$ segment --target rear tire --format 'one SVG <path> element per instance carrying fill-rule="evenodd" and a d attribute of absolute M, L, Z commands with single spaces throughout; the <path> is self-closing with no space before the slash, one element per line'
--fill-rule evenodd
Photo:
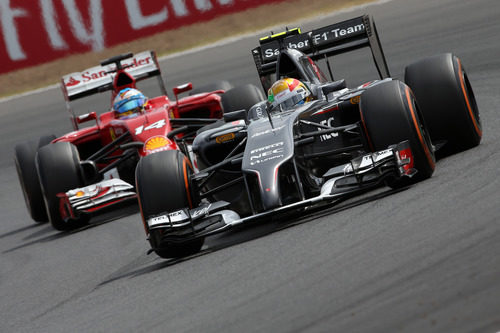
<path fill-rule="evenodd" d="M 211 92 L 218 90 L 222 90 L 227 91 L 233 88 L 233 85 L 227 81 L 225 80 L 221 80 L 223 81 L 219 81 L 211 83 L 192 89 L 189 93 L 190 96 L 202 93 Z"/>
<path fill-rule="evenodd" d="M 221 102 L 223 107 L 224 113 L 227 113 L 244 109 L 248 112 L 251 107 L 261 101 L 266 99 L 262 91 L 254 85 L 250 84 L 246 84 L 232 89 L 226 92 L 222 95 Z"/>
<path fill-rule="evenodd" d="M 76 147 L 72 144 L 68 142 L 58 142 L 39 148 L 36 160 L 38 176 L 40 180 L 41 187 L 49 220 L 54 228 L 58 230 L 68 230 L 79 226 L 83 223 L 87 222 L 87 218 L 83 216 L 79 220 L 72 223 L 67 223 L 62 219 L 59 208 L 59 198 L 57 198 L 57 194 L 76 188 L 84 186 L 84 183 L 80 167 L 80 158 Z"/>
<path fill-rule="evenodd" d="M 151 246 L 158 256 L 165 258 L 174 258 L 187 256 L 199 252 L 204 242 L 203 238 L 188 242 L 180 243 L 166 243 L 162 242 L 162 236 L 169 230 L 163 229 L 149 229 L 147 225 L 147 219 L 151 216 L 157 215 L 166 212 L 172 212 L 186 208 L 192 208 L 198 206 L 199 200 L 191 187 L 191 179 L 192 169 L 187 158 L 180 151 L 170 150 L 156 153 L 146 156 L 139 161 L 136 171 L 136 184 L 141 212 L 142 217 L 146 231 L 149 235 L 149 239 Z"/>
<path fill-rule="evenodd" d="M 433 142 L 444 140 L 448 142 L 437 153 L 441 156 L 452 154 L 477 146 L 480 142 L 482 137 L 482 130 L 479 112 L 473 91 L 464 68 L 459 58 L 449 53 L 424 59 L 406 67 L 405 72 L 405 81 L 411 88 L 415 95 L 421 110 Z"/>
<path fill-rule="evenodd" d="M 435 157 L 429 135 L 424 126 L 420 112 L 410 88 L 400 81 L 388 81 L 370 88 L 361 95 L 360 109 L 362 122 L 366 132 L 370 147 L 373 152 L 385 149 L 404 140 L 408 140 L 414 157 L 414 167 L 418 172 L 415 176 L 387 182 L 390 187 L 397 188 L 431 177 L 435 167 Z"/>
<path fill-rule="evenodd" d="M 38 143 L 38 149 L 49 144 L 54 140 L 56 139 L 56 136 L 52 134 L 50 135 L 45 135 L 40 137 Z"/>

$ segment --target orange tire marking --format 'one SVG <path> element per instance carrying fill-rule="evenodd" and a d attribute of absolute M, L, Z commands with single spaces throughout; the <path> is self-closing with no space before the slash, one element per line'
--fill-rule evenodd
<path fill-rule="evenodd" d="M 474 116 L 466 91 L 463 76 L 462 68 L 461 64 L 460 59 L 457 58 L 459 74 L 460 82 L 463 94 L 469 114 L 471 118 L 477 134 L 481 137 L 482 137 L 482 132 Z"/>
<path fill-rule="evenodd" d="M 407 100 L 410 110 L 413 122 L 417 131 L 418 137 L 421 144 L 424 148 L 425 154 L 432 169 L 434 170 L 435 168 L 435 164 L 432 158 L 432 156 L 424 140 L 417 121 L 414 109 L 413 108 L 413 103 L 411 103 L 410 95 L 410 91 L 408 86 L 406 86 L 405 91 L 406 96 Z"/>
<path fill-rule="evenodd" d="M 193 206 L 192 201 L 189 189 L 189 185 L 187 169 L 187 165 L 189 162 L 186 157 L 184 157 L 183 162 L 183 170 L 184 178 L 186 193 L 188 201 L 189 206 L 192 210 Z"/>

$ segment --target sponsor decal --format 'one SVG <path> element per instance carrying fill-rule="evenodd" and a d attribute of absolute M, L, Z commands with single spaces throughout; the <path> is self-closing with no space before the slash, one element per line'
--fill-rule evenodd
<path fill-rule="evenodd" d="M 393 155 L 393 153 L 392 149 L 385 149 L 387 150 L 379 151 L 374 153 L 376 161 L 380 160 L 382 159 Z"/>
<path fill-rule="evenodd" d="M 161 151 L 168 150 L 168 145 L 172 144 L 171 143 L 166 137 L 162 136 L 156 136 L 147 140 L 144 145 L 144 150 L 149 153 L 153 153 Z"/>
<path fill-rule="evenodd" d="M 359 164 L 358 168 L 364 168 L 370 166 L 372 166 L 374 161 L 371 155 L 364 155 L 361 160 L 360 164 Z"/>
<path fill-rule="evenodd" d="M 261 106 L 258 106 L 256 109 L 256 114 L 258 118 L 262 118 L 264 116 L 263 111 Z"/>
<path fill-rule="evenodd" d="M 171 224 L 174 226 L 182 226 L 183 224 L 178 222 L 182 222 L 189 219 L 187 215 L 184 211 L 185 210 L 179 210 L 174 212 L 163 215 L 157 216 L 152 218 L 147 221 L 150 227 L 155 225 L 164 224 Z"/>
<path fill-rule="evenodd" d="M 271 160 L 283 158 L 284 156 L 284 142 L 283 141 L 275 143 L 259 148 L 255 149 L 250 152 L 250 166 L 267 162 Z"/>
<path fill-rule="evenodd" d="M 81 73 L 82 80 L 84 83 L 87 82 L 94 80 L 96 80 L 104 77 L 108 75 L 107 71 L 103 70 L 101 70 L 99 71 L 94 72 L 86 71 Z"/>
<path fill-rule="evenodd" d="M 193 219 L 194 218 L 198 218 L 196 217 L 203 215 L 207 215 L 209 213 L 210 207 L 213 205 L 211 204 L 207 205 L 209 206 L 205 206 L 199 209 L 192 211 L 191 215 Z"/>
<path fill-rule="evenodd" d="M 345 28 L 336 28 L 319 33 L 312 36 L 315 45 L 320 44 L 324 42 L 344 38 L 350 35 L 356 34 L 364 30 L 364 24 L 357 24 L 359 25 L 352 26 Z"/>
<path fill-rule="evenodd" d="M 321 46 L 330 44 L 340 40 L 364 34 L 365 32 L 365 27 L 361 16 L 347 21 L 331 25 L 300 34 L 301 35 L 294 35 L 283 38 L 283 43 L 285 47 L 302 50 L 306 52 L 316 46 Z M 261 50 L 261 54 L 265 62 L 273 61 L 279 54 L 279 42 L 275 40 L 265 43 L 265 38 L 260 40 L 262 45 Z M 273 37 L 281 34 L 270 36 Z"/>
<path fill-rule="evenodd" d="M 353 172 L 353 168 L 352 164 L 346 164 L 343 169 L 344 175 L 347 175 Z"/>
<path fill-rule="evenodd" d="M 284 125 L 270 129 L 265 130 L 261 132 L 257 132 L 252 135 L 251 138 L 258 137 L 262 135 L 263 135 L 276 132 L 279 131 L 285 127 L 285 125 Z"/>
<path fill-rule="evenodd" d="M 291 42 L 285 43 L 288 48 L 302 50 L 308 48 L 310 45 L 309 40 L 306 39 L 306 40 L 295 43 Z M 278 56 L 279 54 L 279 48 L 268 48 L 264 50 L 263 51 L 264 58 L 273 58 Z"/>
<path fill-rule="evenodd" d="M 350 103 L 356 105 L 354 104 L 359 104 L 360 100 L 360 95 L 350 98 Z"/>
<path fill-rule="evenodd" d="M 18 0 L 0 0 L 0 39 L 4 40 L 0 48 L 0 54 L 3 61 L 0 73 L 6 72 L 50 61 L 76 53 L 97 52 L 106 48 L 190 24 L 211 20 L 216 17 L 241 11 L 267 3 L 279 2 L 285 0 L 165 0 L 155 1 L 133 0 L 114 1 L 94 0 L 38 0 L 34 1 Z"/>
<path fill-rule="evenodd" d="M 216 137 L 216 142 L 219 144 L 229 141 L 231 141 L 235 138 L 235 134 L 233 133 L 228 133 Z"/>
<path fill-rule="evenodd" d="M 110 128 L 109 130 L 111 138 L 113 141 L 116 140 L 116 136 L 115 132 L 113 128 Z"/>
<path fill-rule="evenodd" d="M 362 34 L 366 31 L 361 16 L 347 21 L 321 28 L 313 30 L 311 36 L 313 44 L 317 46 L 334 42 L 343 39 Z"/>
<path fill-rule="evenodd" d="M 408 148 L 398 151 L 401 161 L 408 163 L 403 165 L 403 169 L 406 171 L 408 171 L 414 167 L 414 161 L 411 149 L 409 148 Z"/>
<path fill-rule="evenodd" d="M 108 71 L 110 67 L 114 69 L 114 66 L 109 66 L 105 67 L 96 67 L 92 68 L 80 73 L 80 77 L 81 81 L 74 78 L 75 77 L 70 77 L 69 81 L 66 84 L 67 87 L 71 87 L 76 86 L 80 84 L 86 83 L 104 78 L 110 75 Z M 122 61 L 123 65 L 127 66 L 127 71 L 139 67 L 148 65 L 153 63 L 151 56 L 148 56 L 144 58 L 138 58 L 136 57 L 131 60 L 127 61 L 127 60 Z"/>
<path fill-rule="evenodd" d="M 321 142 L 329 140 L 339 136 L 340 135 L 336 132 L 332 132 L 334 133 L 324 134 L 320 136 L 320 140 Z M 333 127 L 333 125 L 334 117 L 332 116 L 327 119 L 320 121 L 320 124 L 331 127 Z M 322 130 L 325 128 L 318 128 L 318 130 Z"/>
<path fill-rule="evenodd" d="M 307 34 L 303 34 L 301 35 L 295 35 L 289 36 L 284 39 L 284 46 L 293 49 L 297 49 L 303 51 L 311 47 L 311 43 Z M 278 56 L 279 52 L 279 41 L 273 41 L 268 43 L 264 44 L 261 50 L 262 56 L 266 61 L 272 60 Z"/>
<path fill-rule="evenodd" d="M 75 79 L 74 77 L 70 77 L 68 81 L 64 84 L 68 87 L 70 87 L 78 85 L 80 82 L 80 81 Z"/>

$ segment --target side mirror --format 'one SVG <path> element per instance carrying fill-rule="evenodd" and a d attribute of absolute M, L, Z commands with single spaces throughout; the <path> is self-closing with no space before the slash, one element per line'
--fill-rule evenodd
<path fill-rule="evenodd" d="M 322 88 L 323 93 L 325 96 L 332 92 L 340 90 L 346 88 L 346 84 L 344 79 L 336 81 L 335 81 L 324 86 Z"/>
<path fill-rule="evenodd" d="M 92 111 L 92 112 L 82 115 L 76 117 L 76 122 L 79 124 L 92 120 L 96 120 L 97 119 L 97 115 L 96 112 Z"/>
<path fill-rule="evenodd" d="M 176 96 L 184 92 L 189 91 L 193 89 L 192 83 L 190 82 L 185 84 L 184 84 L 173 88 L 173 92 L 175 96 Z"/>

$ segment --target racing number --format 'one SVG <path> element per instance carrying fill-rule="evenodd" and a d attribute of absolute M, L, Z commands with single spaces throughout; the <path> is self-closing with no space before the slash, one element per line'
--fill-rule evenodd
<path fill-rule="evenodd" d="M 136 128 L 135 131 L 135 135 L 138 135 L 145 131 L 156 128 L 157 129 L 161 128 L 166 125 L 166 123 L 165 119 L 162 119 L 144 128 L 144 125 L 142 125 Z"/>

